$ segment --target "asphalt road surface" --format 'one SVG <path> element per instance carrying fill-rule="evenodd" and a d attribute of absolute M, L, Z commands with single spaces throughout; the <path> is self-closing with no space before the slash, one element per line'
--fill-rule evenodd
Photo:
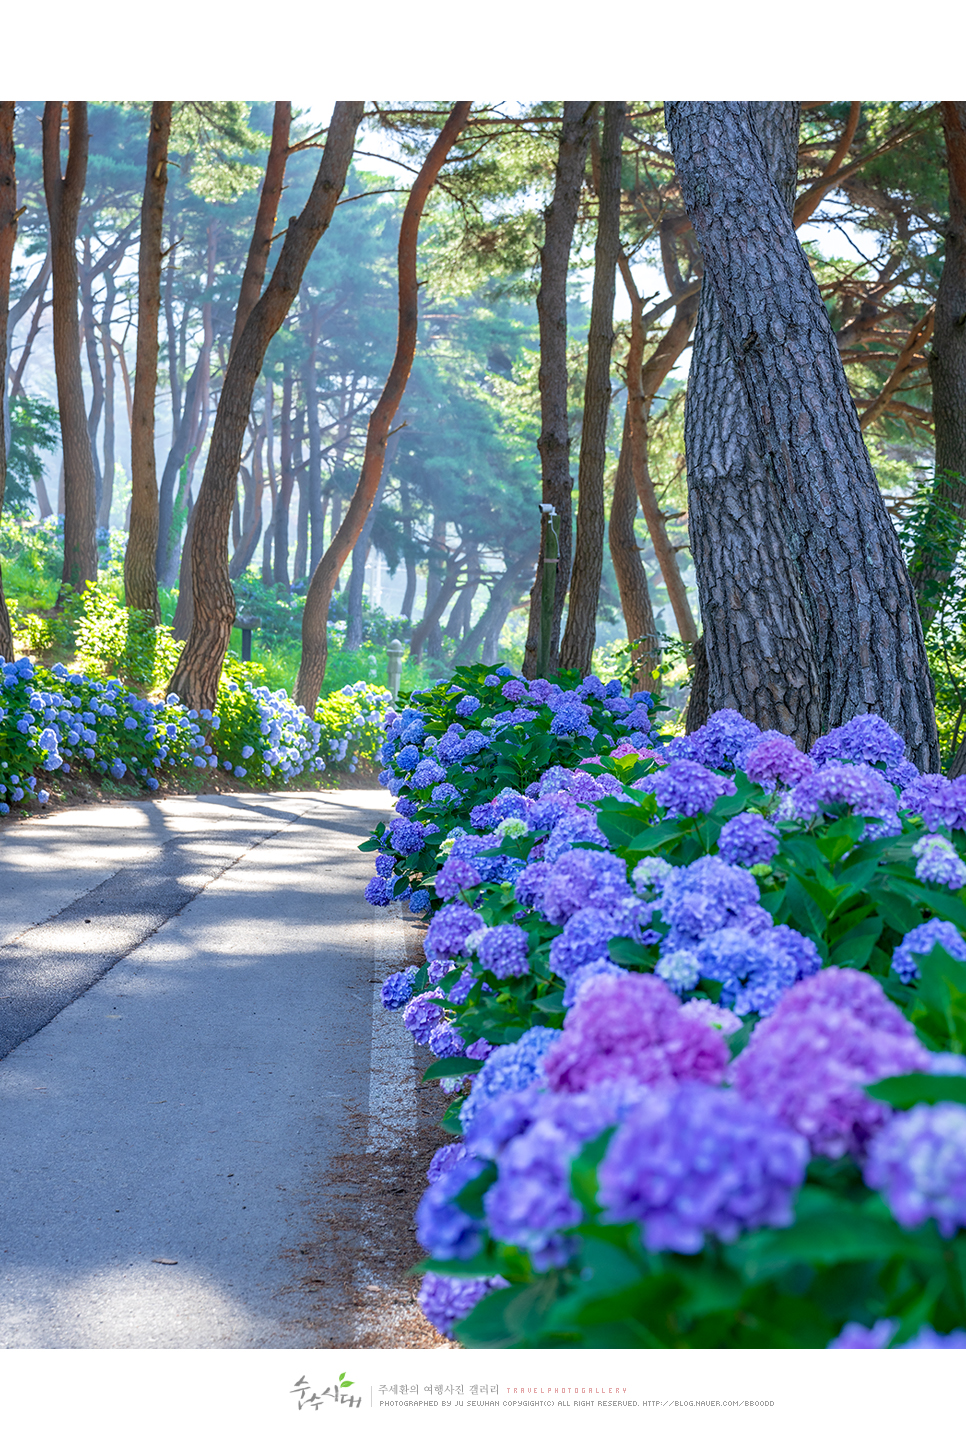
<path fill-rule="evenodd" d="M 0 1325 L 1 1348 L 299 1348 L 381 1342 L 371 1331 L 389 1304 L 412 1301 L 397 1275 L 380 1282 L 379 1267 L 395 1267 L 391 1252 L 363 1239 L 372 1254 L 358 1298 L 325 1300 L 326 1284 L 337 1283 L 336 1228 L 372 1214 L 372 1228 L 383 1226 L 366 1187 L 346 1184 L 345 1158 L 383 1160 L 389 1202 L 397 1155 L 432 1118 L 417 1093 L 412 1043 L 397 1018 L 387 1019 L 375 1000 L 380 977 L 413 957 L 412 929 L 365 904 L 362 891 L 373 869 L 355 845 L 389 809 L 388 794 L 362 791 L 224 795 L 84 808 L 8 826 L 0 834 Z M 409 1336 L 422 1317 L 408 1307 Z"/>

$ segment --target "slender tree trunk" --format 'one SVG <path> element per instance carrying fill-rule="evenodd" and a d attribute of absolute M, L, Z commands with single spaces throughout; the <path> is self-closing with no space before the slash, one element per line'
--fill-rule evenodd
<path fill-rule="evenodd" d="M 147 152 L 146 176 L 142 203 L 138 277 L 138 320 L 131 443 L 132 484 L 131 523 L 124 563 L 125 597 L 128 606 L 150 612 L 155 623 L 160 623 L 156 563 L 159 533 L 159 501 L 155 448 L 155 421 L 161 292 L 163 210 L 167 183 L 167 165 L 173 103 L 156 101 L 152 107 Z"/>
<path fill-rule="evenodd" d="M 508 614 L 525 579 L 533 568 L 535 551 L 528 550 L 508 563 L 502 576 L 492 584 L 488 602 L 478 621 L 461 644 L 456 657 L 457 662 L 466 663 L 474 661 L 483 644 L 495 635 L 497 642 Z"/>
<path fill-rule="evenodd" d="M 447 606 L 455 594 L 466 558 L 454 554 L 432 597 L 428 597 L 423 619 L 413 631 L 410 642 L 410 657 L 412 661 L 419 662 L 424 651 L 435 661 L 441 658 L 441 634 L 438 629 L 438 625 Z M 438 650 L 433 650 L 438 641 Z"/>
<path fill-rule="evenodd" d="M 110 268 L 105 274 L 105 300 L 101 318 L 100 333 L 104 363 L 104 434 L 103 447 L 104 459 L 101 501 L 98 516 L 98 527 L 109 531 L 115 471 L 115 375 L 114 354 L 110 333 L 116 290 L 114 272 Z"/>
<path fill-rule="evenodd" d="M 311 580 L 303 615 L 302 656 L 294 696 L 309 713 L 314 711 L 324 677 L 327 654 L 327 618 L 332 592 L 340 571 L 365 522 L 381 478 L 389 432 L 406 387 L 416 347 L 418 317 L 416 264 L 418 227 L 427 195 L 469 115 L 471 102 L 457 102 L 414 181 L 402 220 L 398 251 L 399 293 L 399 322 L 396 353 L 385 388 L 371 415 L 360 477 L 345 516 Z"/>
<path fill-rule="evenodd" d="M 302 449 L 303 441 L 307 435 L 307 406 L 303 406 L 299 413 L 295 435 L 298 465 L 293 467 L 293 473 L 298 483 L 298 504 L 296 520 L 296 546 L 293 567 L 293 583 L 303 580 L 306 574 L 308 543 L 308 511 L 307 478 L 308 466 L 303 456 Z"/>
<path fill-rule="evenodd" d="M 43 174 L 50 229 L 53 287 L 53 336 L 59 412 L 64 454 L 64 503 L 65 531 L 63 584 L 80 590 L 97 578 L 95 475 L 87 427 L 79 349 L 78 280 L 76 233 L 87 168 L 88 144 L 87 102 L 68 102 L 68 157 L 65 171 L 61 172 L 61 146 L 62 102 L 46 102 L 43 119 Z"/>
<path fill-rule="evenodd" d="M 411 654 L 416 661 L 424 649 L 429 657 L 435 660 L 440 659 L 442 654 L 442 635 L 438 625 L 440 612 L 433 612 L 449 572 L 450 558 L 446 543 L 447 521 L 436 512 L 433 517 L 432 532 L 427 560 L 427 580 L 423 619 L 414 631 L 411 641 Z"/>
<path fill-rule="evenodd" d="M 171 402 L 171 442 L 160 482 L 158 541 L 156 560 L 156 573 L 159 580 L 169 578 L 177 552 L 177 541 L 171 539 L 176 486 L 187 448 L 187 433 L 191 424 L 183 418 L 188 409 L 188 398 L 183 411 L 173 299 L 174 259 L 176 244 L 173 233 L 179 219 L 171 218 L 169 225 L 168 265 L 164 277 L 163 297 L 167 339 L 169 387 Z M 176 460 L 178 441 L 183 438 L 184 450 Z M 200 377 L 198 362 L 192 374 Z M 195 407 L 197 396 L 196 392 L 190 396 Z M 131 432 L 133 437 L 133 404 L 131 414 Z M 189 379 L 188 392 L 192 389 Z"/>
<path fill-rule="evenodd" d="M 263 484 L 260 477 L 258 481 L 243 464 L 240 472 L 244 484 L 246 505 L 245 518 L 246 523 L 241 542 L 230 563 L 229 574 L 232 580 L 237 580 L 243 575 L 254 556 L 261 533 L 262 525 L 262 506 Z"/>
<path fill-rule="evenodd" d="M 467 583 L 460 592 L 445 631 L 445 635 L 454 641 L 454 664 L 459 651 L 459 645 L 470 630 L 473 600 L 479 587 L 479 550 L 476 542 L 468 541 L 466 545 L 466 568 L 468 575 Z"/>
<path fill-rule="evenodd" d="M 257 380 L 268 345 L 285 318 L 299 288 L 304 271 L 318 241 L 327 228 L 343 188 L 364 106 L 361 102 L 336 102 L 319 170 L 309 198 L 300 216 L 290 219 L 281 253 L 269 284 L 253 308 L 232 353 L 222 387 L 205 469 L 195 510 L 196 522 L 191 554 L 194 603 L 192 629 L 168 689 L 197 709 L 214 707 L 221 670 L 235 615 L 235 604 L 228 573 L 227 536 L 245 429 Z"/>
<path fill-rule="evenodd" d="M 567 282 L 571 248 L 593 124 L 595 102 L 564 102 L 553 197 L 544 214 L 545 223 L 544 242 L 541 252 L 541 279 L 537 299 L 540 345 L 539 386 L 542 430 L 537 442 L 542 464 L 542 501 L 554 506 L 558 515 L 559 555 L 556 578 L 549 670 L 557 671 L 561 619 L 569 585 L 573 545 L 572 490 L 568 405 L 567 332 Z M 525 677 L 535 677 L 540 645 L 542 598 L 542 561 L 540 557 L 530 601 L 530 611 L 523 669 Z M 535 521 L 533 539 L 539 538 Z"/>
<path fill-rule="evenodd" d="M 81 306 L 81 328 L 87 355 L 88 369 L 91 381 L 91 402 L 87 418 L 87 427 L 95 478 L 95 510 L 99 515 L 103 485 L 103 480 L 97 448 L 97 436 L 104 404 L 104 386 L 98 353 L 92 289 L 94 272 L 92 263 L 90 238 L 85 236 L 83 244 L 83 265 L 79 270 L 79 282 Z"/>
<path fill-rule="evenodd" d="M 937 483 L 933 507 L 927 511 L 911 574 L 924 630 L 929 628 L 956 563 L 966 531 L 966 102 L 941 102 L 949 186 L 949 221 L 945 236 L 945 255 L 936 304 L 933 338 L 929 359 L 935 439 L 935 468 Z"/>
<path fill-rule="evenodd" d="M 290 593 L 289 558 L 289 520 L 294 481 L 292 454 L 292 402 L 293 386 L 289 363 L 284 364 L 280 428 L 280 475 L 274 553 L 274 581 L 285 588 L 286 594 Z"/>
<path fill-rule="evenodd" d="M 14 136 L 15 102 L 0 102 L 0 405 L 5 406 L 7 369 L 9 299 L 13 252 L 16 240 L 18 219 Z M 13 660 L 14 652 L 10 621 L 3 589 L 2 574 L 0 569 L 0 657 L 8 661 Z M 0 514 L 2 518 L 7 466 L 7 436 L 6 409 L 0 406 Z"/>
<path fill-rule="evenodd" d="M 390 470 L 398 448 L 398 432 L 391 437 L 387 448 L 381 480 L 371 509 L 352 552 L 352 564 L 348 586 L 348 605 L 345 650 L 356 650 L 362 646 L 364 633 L 363 610 L 365 571 L 375 517 L 384 496 Z"/>
<path fill-rule="evenodd" d="M 638 669 L 638 687 L 649 691 L 659 670 L 661 654 L 647 580 L 635 531 L 638 501 L 634 483 L 628 401 L 623 430 L 622 444 L 615 478 L 608 533 L 609 548 L 617 581 L 628 640 L 633 646 L 631 660 Z"/>
<path fill-rule="evenodd" d="M 667 124 L 685 202 L 697 235 L 734 364 L 752 404 L 756 450 L 784 499 L 787 515 L 780 515 L 772 498 L 772 516 L 781 530 L 788 520 L 786 559 L 799 561 L 814 644 L 822 731 L 862 713 L 878 713 L 903 736 L 910 758 L 924 771 L 937 771 L 940 762 L 930 679 L 911 583 L 864 444 L 828 314 L 794 229 L 787 202 L 773 180 L 751 102 L 668 102 Z M 795 681 L 786 665 L 786 694 L 793 699 L 796 723 L 812 723 L 809 685 Z M 760 650 L 751 657 L 750 670 L 768 671 L 768 660 Z"/>
<path fill-rule="evenodd" d="M 607 432 L 611 393 L 611 356 L 614 338 L 613 321 L 617 264 L 620 247 L 621 149 L 626 107 L 625 102 L 605 102 L 600 161 L 599 211 L 579 465 L 579 485 L 575 548 L 571 574 L 566 627 L 560 647 L 560 668 L 575 670 L 583 676 L 590 672 L 596 636 L 596 619 L 602 567 L 605 520 L 604 496 Z"/>
<path fill-rule="evenodd" d="M 271 141 L 255 224 L 239 295 L 229 356 L 234 352 L 250 313 L 261 295 L 282 191 L 289 147 L 292 107 L 291 101 L 276 101 Z"/>
<path fill-rule="evenodd" d="M 43 264 L 15 305 L 9 307 L 4 338 L 6 353 L 7 365 L 2 378 L 6 378 L 7 371 L 12 372 L 9 393 L 0 388 L 0 394 L 3 398 L 3 424 L 8 440 L 10 435 L 10 400 L 17 395 L 26 362 L 40 326 L 41 317 L 46 306 L 45 297 L 51 269 L 51 257 L 49 246 Z M 21 351 L 16 370 L 10 370 L 10 351 L 16 328 L 20 321 L 36 305 L 25 344 Z M 17 103 L 4 103 L 11 106 Z"/>

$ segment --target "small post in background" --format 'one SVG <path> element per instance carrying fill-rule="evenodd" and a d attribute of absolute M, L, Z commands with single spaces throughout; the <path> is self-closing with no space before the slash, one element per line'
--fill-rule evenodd
<path fill-rule="evenodd" d="M 261 619 L 236 617 L 234 624 L 241 629 L 242 641 L 242 648 L 241 661 L 246 662 L 252 661 L 252 633 L 261 627 Z"/>
<path fill-rule="evenodd" d="M 387 655 L 387 679 L 388 689 L 394 702 L 397 701 L 400 688 L 404 645 L 399 639 L 394 639 L 388 644 Z"/>
<path fill-rule="evenodd" d="M 549 667 L 557 570 L 559 555 L 559 542 L 556 510 L 552 504 L 542 503 L 539 507 L 542 519 L 542 560 L 540 644 L 537 668 L 538 677 L 546 677 Z"/>

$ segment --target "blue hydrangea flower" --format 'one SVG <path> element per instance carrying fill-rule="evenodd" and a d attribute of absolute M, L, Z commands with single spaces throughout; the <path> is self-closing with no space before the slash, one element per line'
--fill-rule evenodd
<path fill-rule="evenodd" d="M 685 760 L 673 762 L 648 778 L 648 788 L 654 792 L 657 802 L 670 813 L 687 817 L 711 811 L 720 796 L 734 794 L 736 790 L 733 781 L 697 763 Z"/>
<path fill-rule="evenodd" d="M 411 895 L 409 901 L 409 908 L 411 913 L 418 914 L 425 912 L 430 907 L 431 901 L 431 897 L 429 891 L 424 889 L 416 889 Z"/>
<path fill-rule="evenodd" d="M 940 1103 L 933 1105 L 919 1105 L 898 1114 L 871 1140 L 863 1173 L 867 1185 L 881 1192 L 897 1221 L 904 1227 L 916 1226 L 929 1218 L 935 1218 L 941 1235 L 948 1238 L 966 1224 L 966 1105 L 959 1103 Z"/>
<path fill-rule="evenodd" d="M 395 879 L 387 879 L 377 875 L 371 878 L 364 892 L 364 896 L 367 902 L 376 907 L 384 907 L 392 902 Z"/>
<path fill-rule="evenodd" d="M 462 954 L 469 935 L 485 926 L 481 916 L 464 903 L 457 902 L 442 907 L 433 917 L 424 943 L 426 954 L 432 958 L 445 958 Z"/>
<path fill-rule="evenodd" d="M 420 1242 L 435 1258 L 469 1260 L 482 1248 L 484 1223 L 463 1211 L 453 1200 L 466 1184 L 480 1175 L 486 1165 L 472 1155 L 463 1158 L 429 1186 L 418 1206 L 416 1216 L 416 1232 Z"/>
<path fill-rule="evenodd" d="M 543 1080 L 543 1063 L 548 1050 L 560 1038 L 561 1031 L 544 1027 L 531 1027 L 517 1042 L 497 1047 L 489 1056 L 484 1066 L 475 1076 L 472 1091 L 460 1110 L 460 1118 L 464 1133 L 468 1133 L 484 1106 L 507 1092 L 519 1091 Z M 481 1145 L 480 1155 L 491 1155 Z"/>
<path fill-rule="evenodd" d="M 712 714 L 701 728 L 681 739 L 674 740 L 662 750 L 668 761 L 689 761 L 710 768 L 730 768 L 743 769 L 749 752 L 762 736 L 759 728 L 732 709 L 723 709 Z"/>
<path fill-rule="evenodd" d="M 896 768 L 905 756 L 905 745 L 902 738 L 880 717 L 874 714 L 864 714 L 854 718 L 818 739 L 810 750 L 809 755 L 819 766 L 834 761 L 883 765 Z"/>
<path fill-rule="evenodd" d="M 529 970 L 528 955 L 528 937 L 525 931 L 517 925 L 503 924 L 484 930 L 477 946 L 476 953 L 482 965 L 499 978 L 517 977 L 527 974 Z"/>
<path fill-rule="evenodd" d="M 407 1004 L 403 1017 L 404 1023 L 417 1045 L 427 1045 L 432 1031 L 444 1016 L 444 1008 L 440 1002 L 441 994 L 437 987 L 414 997 Z"/>
<path fill-rule="evenodd" d="M 893 954 L 892 967 L 904 984 L 911 984 L 919 975 L 919 968 L 912 958 L 913 954 L 928 954 L 937 943 L 957 960 L 966 960 L 966 943 L 956 926 L 947 921 L 932 919 L 908 931 Z"/>
<path fill-rule="evenodd" d="M 406 970 L 391 974 L 383 983 L 380 993 L 381 1003 L 388 1010 L 399 1010 L 411 1000 L 417 972 L 417 966 L 410 966 Z"/>
<path fill-rule="evenodd" d="M 753 865 L 770 861 L 779 846 L 779 832 L 757 813 L 744 812 L 729 820 L 719 833 L 718 846 L 719 855 L 729 864 Z"/>
<path fill-rule="evenodd" d="M 471 716 L 480 709 L 481 705 L 480 699 L 471 695 L 466 695 L 456 704 L 455 709 L 456 714 L 461 717 L 467 717 Z"/>
<path fill-rule="evenodd" d="M 417 1300 L 425 1317 L 444 1337 L 451 1338 L 455 1324 L 467 1316 L 482 1298 L 494 1289 L 508 1287 L 507 1281 L 498 1275 L 488 1278 L 461 1278 L 428 1272 L 423 1278 Z"/>

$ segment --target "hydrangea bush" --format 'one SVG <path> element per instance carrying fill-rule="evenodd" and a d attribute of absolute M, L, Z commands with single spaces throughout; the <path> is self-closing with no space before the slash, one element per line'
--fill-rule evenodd
<path fill-rule="evenodd" d="M 323 746 L 330 764 L 343 766 L 350 773 L 357 770 L 359 756 L 375 759 L 384 742 L 384 723 L 387 711 L 392 706 L 392 697 L 388 690 L 364 681 L 358 681 L 343 687 L 320 700 L 315 713 L 315 720 L 320 726 Z"/>
<path fill-rule="evenodd" d="M 471 1347 L 961 1347 L 966 1323 L 966 781 L 917 774 L 896 734 L 877 717 L 862 716 L 824 736 L 808 751 L 725 710 L 692 735 L 661 744 L 651 729 L 646 694 L 627 699 L 617 683 L 528 683 L 501 670 L 465 669 L 389 717 L 383 781 L 397 797 L 397 816 L 367 843 L 378 855 L 367 897 L 377 906 L 402 897 L 428 918 L 427 965 L 390 978 L 382 999 L 440 1059 L 425 1074 L 456 1094 L 443 1124 L 457 1139 L 434 1168 L 416 1220 L 430 1282 L 422 1305 L 441 1329 Z"/>
<path fill-rule="evenodd" d="M 318 753 L 319 727 L 284 695 L 222 679 L 216 712 L 190 710 L 171 693 L 163 702 L 149 701 L 126 689 L 118 678 L 103 682 L 57 665 L 49 669 L 22 658 L 14 663 L 0 662 L 4 679 L 0 688 L 0 815 L 7 815 L 13 805 L 26 800 L 47 803 L 52 775 L 65 776 L 80 769 L 155 791 L 163 773 L 187 775 L 221 766 L 252 785 L 304 782 L 323 765 Z"/>

